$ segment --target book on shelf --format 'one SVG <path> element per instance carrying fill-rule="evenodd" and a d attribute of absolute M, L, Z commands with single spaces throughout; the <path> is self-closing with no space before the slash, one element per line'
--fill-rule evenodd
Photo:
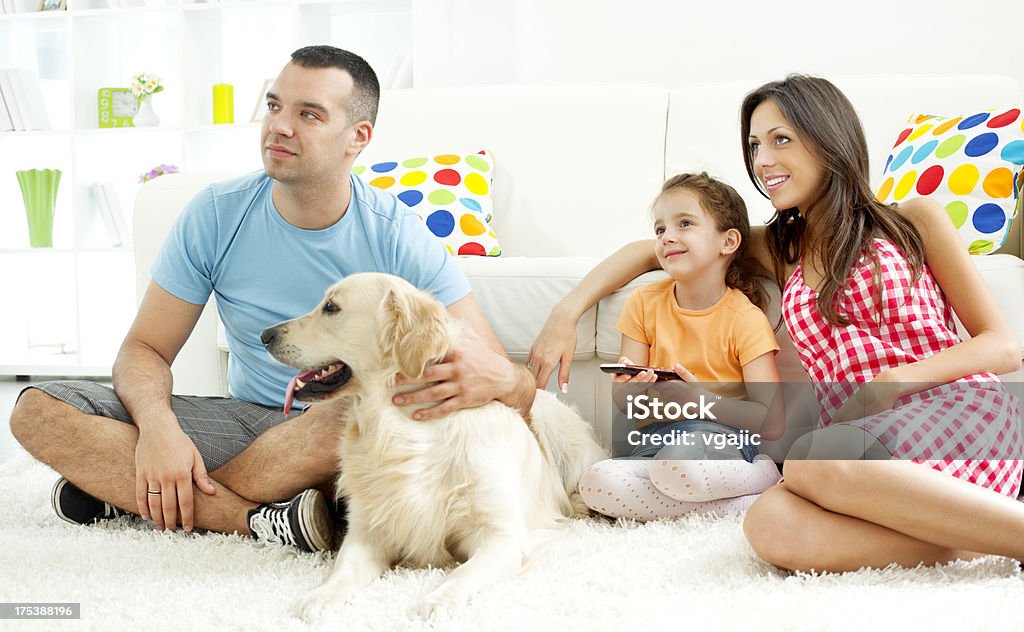
<path fill-rule="evenodd" d="M 13 84 L 11 82 L 10 69 L 0 69 L 0 95 L 3 99 L 12 123 L 12 130 L 19 131 L 24 129 L 23 123 L 14 98 Z"/>
<path fill-rule="evenodd" d="M 5 100 L 2 94 L 0 94 L 0 132 L 7 131 L 13 131 L 15 128 Z"/>
<path fill-rule="evenodd" d="M 15 97 L 26 130 L 47 130 L 51 129 L 45 100 L 42 93 L 38 74 L 34 71 L 16 67 L 13 72 L 13 84 Z"/>
<path fill-rule="evenodd" d="M 127 245 L 130 240 L 130 236 L 127 225 L 114 184 L 110 182 L 95 182 L 90 187 L 100 215 L 103 221 L 113 246 Z"/>
<path fill-rule="evenodd" d="M 38 130 L 47 130 L 51 129 L 45 102 L 41 89 L 38 75 L 33 71 L 21 68 L 2 68 L 0 72 L 0 96 L 6 105 L 8 113 L 12 121 L 12 128 L 17 131 Z"/>

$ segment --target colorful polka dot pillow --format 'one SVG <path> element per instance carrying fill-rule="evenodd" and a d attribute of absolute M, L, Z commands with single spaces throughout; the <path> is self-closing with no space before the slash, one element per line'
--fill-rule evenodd
<path fill-rule="evenodd" d="M 461 155 L 454 154 L 422 155 L 398 161 L 385 161 L 366 166 L 355 166 L 353 172 L 373 186 L 394 193 L 399 200 L 418 213 L 432 233 L 444 242 L 450 254 L 466 255 L 497 256 L 502 252 L 496 236 L 489 225 L 492 215 L 491 187 L 493 180 L 493 164 L 490 156 L 485 150 L 475 154 Z"/>
<path fill-rule="evenodd" d="M 943 204 L 960 233 L 971 254 L 986 254 L 998 248 L 1004 243 L 1018 204 L 1020 181 L 1024 176 L 1024 117 L 1019 107 L 948 117 L 925 115 L 911 116 L 906 127 L 899 135 L 886 164 L 877 197 L 884 202 L 899 202 L 919 196 L 927 196 Z"/>

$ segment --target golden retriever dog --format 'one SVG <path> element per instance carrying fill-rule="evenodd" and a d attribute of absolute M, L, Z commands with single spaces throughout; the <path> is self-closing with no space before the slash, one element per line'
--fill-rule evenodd
<path fill-rule="evenodd" d="M 575 492 L 580 477 L 590 465 L 607 457 L 587 423 L 550 393 L 538 390 L 529 424 L 518 412 L 496 401 L 430 421 L 412 420 L 415 407 L 399 407 L 392 404 L 397 373 L 419 378 L 427 366 L 439 362 L 464 332 L 463 325 L 451 318 L 442 304 L 399 277 L 366 272 L 349 276 L 331 287 L 320 304 L 310 313 L 264 331 L 269 353 L 278 360 L 301 371 L 289 388 L 288 400 L 317 401 L 345 395 L 351 400 L 338 450 L 340 462 L 337 495 L 347 500 L 348 528 L 329 580 L 297 605 L 299 615 L 313 619 L 326 605 L 348 601 L 355 592 L 396 564 L 419 568 L 460 563 L 416 610 L 422 616 L 462 605 L 483 586 L 518 572 L 531 550 L 567 518 L 587 510 Z"/>

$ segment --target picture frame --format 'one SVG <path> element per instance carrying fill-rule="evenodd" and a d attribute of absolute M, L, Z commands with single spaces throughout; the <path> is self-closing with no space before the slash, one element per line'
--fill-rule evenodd
<path fill-rule="evenodd" d="M 40 0 L 37 11 L 51 11 L 66 10 L 67 0 Z"/>
<path fill-rule="evenodd" d="M 138 111 L 138 101 L 132 93 L 130 88 L 116 87 L 105 87 L 98 90 L 98 128 L 134 127 L 133 119 Z"/>
<path fill-rule="evenodd" d="M 274 82 L 274 78 L 267 78 L 264 82 L 257 96 L 257 100 L 250 119 L 250 123 L 261 123 L 266 111 L 266 93 Z"/>

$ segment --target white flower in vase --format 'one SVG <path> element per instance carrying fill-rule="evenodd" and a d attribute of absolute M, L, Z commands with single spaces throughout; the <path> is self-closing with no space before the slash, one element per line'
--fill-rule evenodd
<path fill-rule="evenodd" d="M 157 126 L 160 120 L 153 108 L 151 96 L 164 90 L 159 76 L 155 74 L 142 72 L 135 75 L 131 83 L 131 91 L 139 103 L 139 109 L 132 122 L 136 127 Z"/>

